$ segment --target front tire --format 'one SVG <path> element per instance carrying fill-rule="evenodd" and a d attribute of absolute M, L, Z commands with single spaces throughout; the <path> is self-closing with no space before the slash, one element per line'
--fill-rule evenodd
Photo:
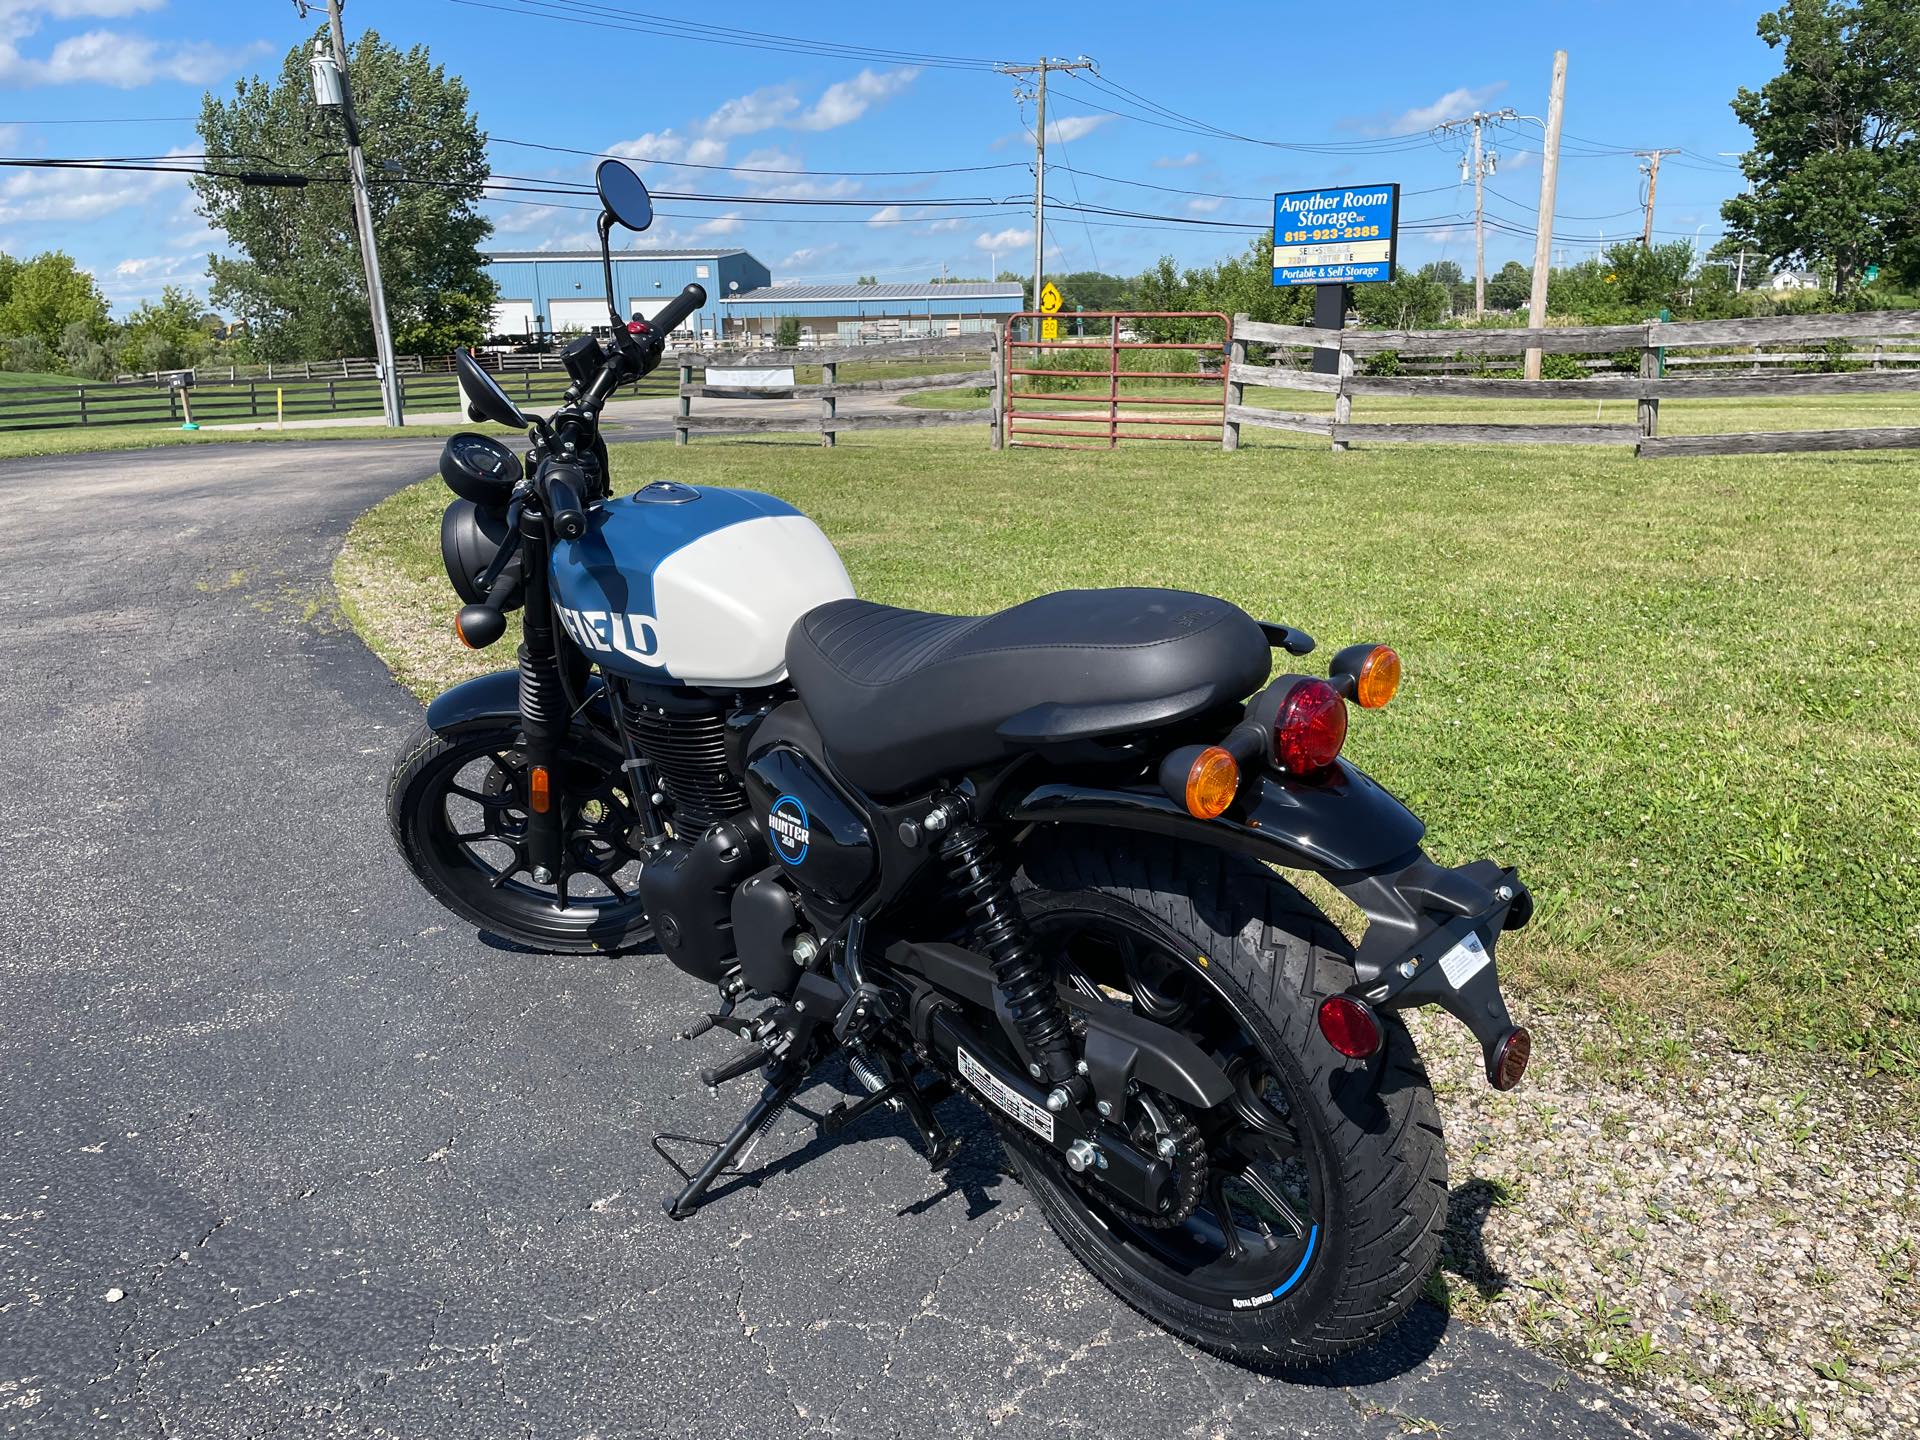
<path fill-rule="evenodd" d="M 1389 1015 L 1384 1050 L 1370 1061 L 1348 1061 L 1323 1041 L 1314 1018 L 1319 1000 L 1353 982 L 1352 948 L 1315 906 L 1271 871 L 1244 857 L 1145 836 L 1069 830 L 1035 837 L 1024 858 L 1021 898 L 1037 940 L 1086 986 L 1089 971 L 1103 994 L 1180 1028 L 1218 1056 L 1257 1053 L 1261 1090 L 1296 1138 L 1266 1142 L 1284 1155 L 1284 1174 L 1265 1159 L 1255 1195 L 1214 1193 L 1177 1234 L 1160 1223 L 1146 1228 L 1061 1167 L 1058 1157 L 1017 1125 L 998 1125 L 1021 1177 L 1068 1248 L 1104 1283 L 1149 1318 L 1204 1348 L 1243 1362 L 1282 1367 L 1311 1365 L 1376 1341 L 1397 1324 L 1419 1296 L 1438 1258 L 1448 1201 L 1444 1141 L 1427 1078 L 1405 1028 Z M 1210 1143 L 1250 1149 L 1209 1111 Z M 1110 978 L 1119 967 L 1136 975 L 1155 964 L 1163 980 L 1139 985 Z M 1138 959 L 1156 940 L 1165 948 L 1159 961 Z"/>
<path fill-rule="evenodd" d="M 524 842 L 526 819 L 524 744 L 517 726 L 507 724 L 442 736 L 423 723 L 403 744 L 393 765 L 388 794 L 389 826 L 403 859 L 422 885 L 446 907 L 478 927 L 535 951 L 578 954 L 625 950 L 651 940 L 652 928 L 635 888 L 640 862 L 628 843 L 635 816 L 618 750 L 588 732 L 570 736 L 564 770 L 566 866 L 551 884 L 533 881 Z"/>

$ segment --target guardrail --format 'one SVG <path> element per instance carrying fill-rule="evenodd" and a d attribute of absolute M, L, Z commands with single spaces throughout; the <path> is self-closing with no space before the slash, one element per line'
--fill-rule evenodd
<path fill-rule="evenodd" d="M 1742 432 L 1714 435 L 1659 436 L 1658 421 L 1661 400 L 1920 392 L 1920 368 L 1844 371 L 1666 374 L 1667 367 L 1695 358 L 1669 354 L 1675 348 L 1862 338 L 1903 340 L 1920 335 L 1920 312 L 1868 312 L 1863 314 L 1765 317 L 1739 320 L 1529 329 L 1413 331 L 1329 331 L 1235 319 L 1230 351 L 1223 449 L 1238 449 L 1242 425 L 1326 435 L 1336 451 L 1371 443 L 1560 444 L 1631 444 L 1642 457 L 1851 449 L 1920 448 L 1920 427 L 1864 427 L 1821 431 Z M 1635 400 L 1636 421 L 1626 424 L 1355 423 L 1351 406 L 1356 396 L 1409 396 L 1521 400 Z M 1450 375 L 1365 375 L 1357 361 L 1377 354 L 1520 357 L 1529 348 L 1556 355 L 1639 353 L 1639 374 L 1539 381 Z M 1275 411 L 1244 404 L 1246 386 L 1332 394 L 1333 414 Z M 1287 354 L 1302 349 L 1336 352 L 1336 372 L 1318 373 L 1289 364 L 1248 364 L 1248 343 L 1277 347 Z"/>
<path fill-rule="evenodd" d="M 675 443 L 684 446 L 694 434 L 777 432 L 819 433 L 824 446 L 833 447 L 840 432 L 868 429 L 894 429 L 990 420 L 998 410 L 898 410 L 841 415 L 837 404 L 841 398 L 968 387 L 996 386 L 997 364 L 991 369 L 840 381 L 838 371 L 842 363 L 875 363 L 984 354 L 995 337 L 962 336 L 815 348 L 754 350 L 749 353 L 754 366 L 818 365 L 823 380 L 782 389 L 779 396 L 747 403 L 774 404 L 797 399 L 818 398 L 817 415 L 794 411 L 776 415 L 751 415 L 736 411 L 696 417 L 691 409 L 694 399 L 742 399 L 737 389 L 694 382 L 694 370 L 741 363 L 741 352 L 734 350 L 684 352 L 672 357 L 678 368 L 678 413 L 674 419 Z"/>

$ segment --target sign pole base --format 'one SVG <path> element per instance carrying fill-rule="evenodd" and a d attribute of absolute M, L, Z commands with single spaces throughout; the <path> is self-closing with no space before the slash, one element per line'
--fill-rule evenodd
<path fill-rule="evenodd" d="M 1348 287 L 1343 283 L 1315 285 L 1314 297 L 1313 328 L 1340 331 L 1344 326 Z M 1312 374 L 1337 374 L 1339 357 L 1337 349 L 1317 348 L 1312 353 Z"/>

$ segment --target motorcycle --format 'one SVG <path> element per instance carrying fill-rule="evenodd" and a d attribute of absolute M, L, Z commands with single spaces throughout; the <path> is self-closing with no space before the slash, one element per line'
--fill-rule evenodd
<path fill-rule="evenodd" d="M 671 332 L 706 299 L 692 284 L 656 316 L 613 321 L 610 343 L 582 335 L 563 352 L 572 385 L 551 417 L 525 416 L 469 353 L 454 357 L 471 416 L 526 432 L 526 456 L 476 432 L 448 440 L 440 471 L 454 494 L 440 532 L 462 642 L 485 648 L 522 612 L 518 664 L 442 693 L 394 765 L 388 809 L 400 851 L 422 885 L 467 921 L 530 950 L 579 953 L 653 946 L 678 968 L 715 986 L 716 1003 L 685 1037 L 723 1029 L 744 1047 L 700 1074 L 709 1087 L 758 1073 L 762 1092 L 703 1166 L 685 1178 L 666 1210 L 687 1218 L 827 1060 L 839 1056 L 855 1083 L 820 1128 L 841 1134 L 881 1108 L 906 1118 L 936 1169 L 956 1150 L 935 1105 L 957 1092 L 985 1111 L 1014 1170 L 1071 1252 L 1125 1301 L 1188 1341 L 1250 1364 L 1304 1366 L 1376 1340 L 1404 1315 L 1434 1268 L 1447 1209 L 1446 1158 L 1434 1098 L 1400 1012 L 1438 1004 L 1476 1036 L 1491 1085 L 1510 1090 L 1526 1070 L 1532 1041 L 1504 1004 L 1494 954 L 1501 933 L 1527 924 L 1534 902 L 1515 871 L 1485 859 L 1446 869 L 1425 856 L 1422 821 L 1341 755 L 1351 709 L 1380 710 L 1399 687 L 1400 657 L 1383 644 L 1345 647 L 1320 677 L 1289 668 L 1316 649 L 1311 636 L 1200 593 L 1138 588 L 1056 592 L 980 617 L 928 614 L 859 598 L 826 535 L 791 506 L 765 493 L 661 480 L 615 497 L 598 420 L 609 396 L 658 365 Z M 608 297 L 611 226 L 645 229 L 652 204 L 637 174 L 609 160 L 596 173 Z M 1367 916 L 1356 946 L 1280 871 L 1320 875 Z"/>

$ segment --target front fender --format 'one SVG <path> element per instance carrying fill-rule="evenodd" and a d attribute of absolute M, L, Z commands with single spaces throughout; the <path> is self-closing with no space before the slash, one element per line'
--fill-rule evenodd
<path fill-rule="evenodd" d="M 1357 768 L 1338 760 L 1336 777 L 1309 785 L 1277 775 L 1262 774 L 1226 814 L 1211 820 L 1198 820 L 1157 786 L 1109 788 L 1062 782 L 1042 783 L 1013 804 L 1009 817 L 1019 823 L 1069 823 L 1145 830 L 1245 853 L 1291 868 L 1327 872 L 1370 872 L 1407 863 L 1419 846 L 1425 827 L 1401 802 Z"/>
<path fill-rule="evenodd" d="M 440 735 L 449 736 L 480 728 L 493 728 L 504 722 L 517 722 L 519 715 L 519 672 L 515 669 L 495 671 L 463 682 L 440 694 L 428 705 L 426 719 L 430 728 Z"/>

